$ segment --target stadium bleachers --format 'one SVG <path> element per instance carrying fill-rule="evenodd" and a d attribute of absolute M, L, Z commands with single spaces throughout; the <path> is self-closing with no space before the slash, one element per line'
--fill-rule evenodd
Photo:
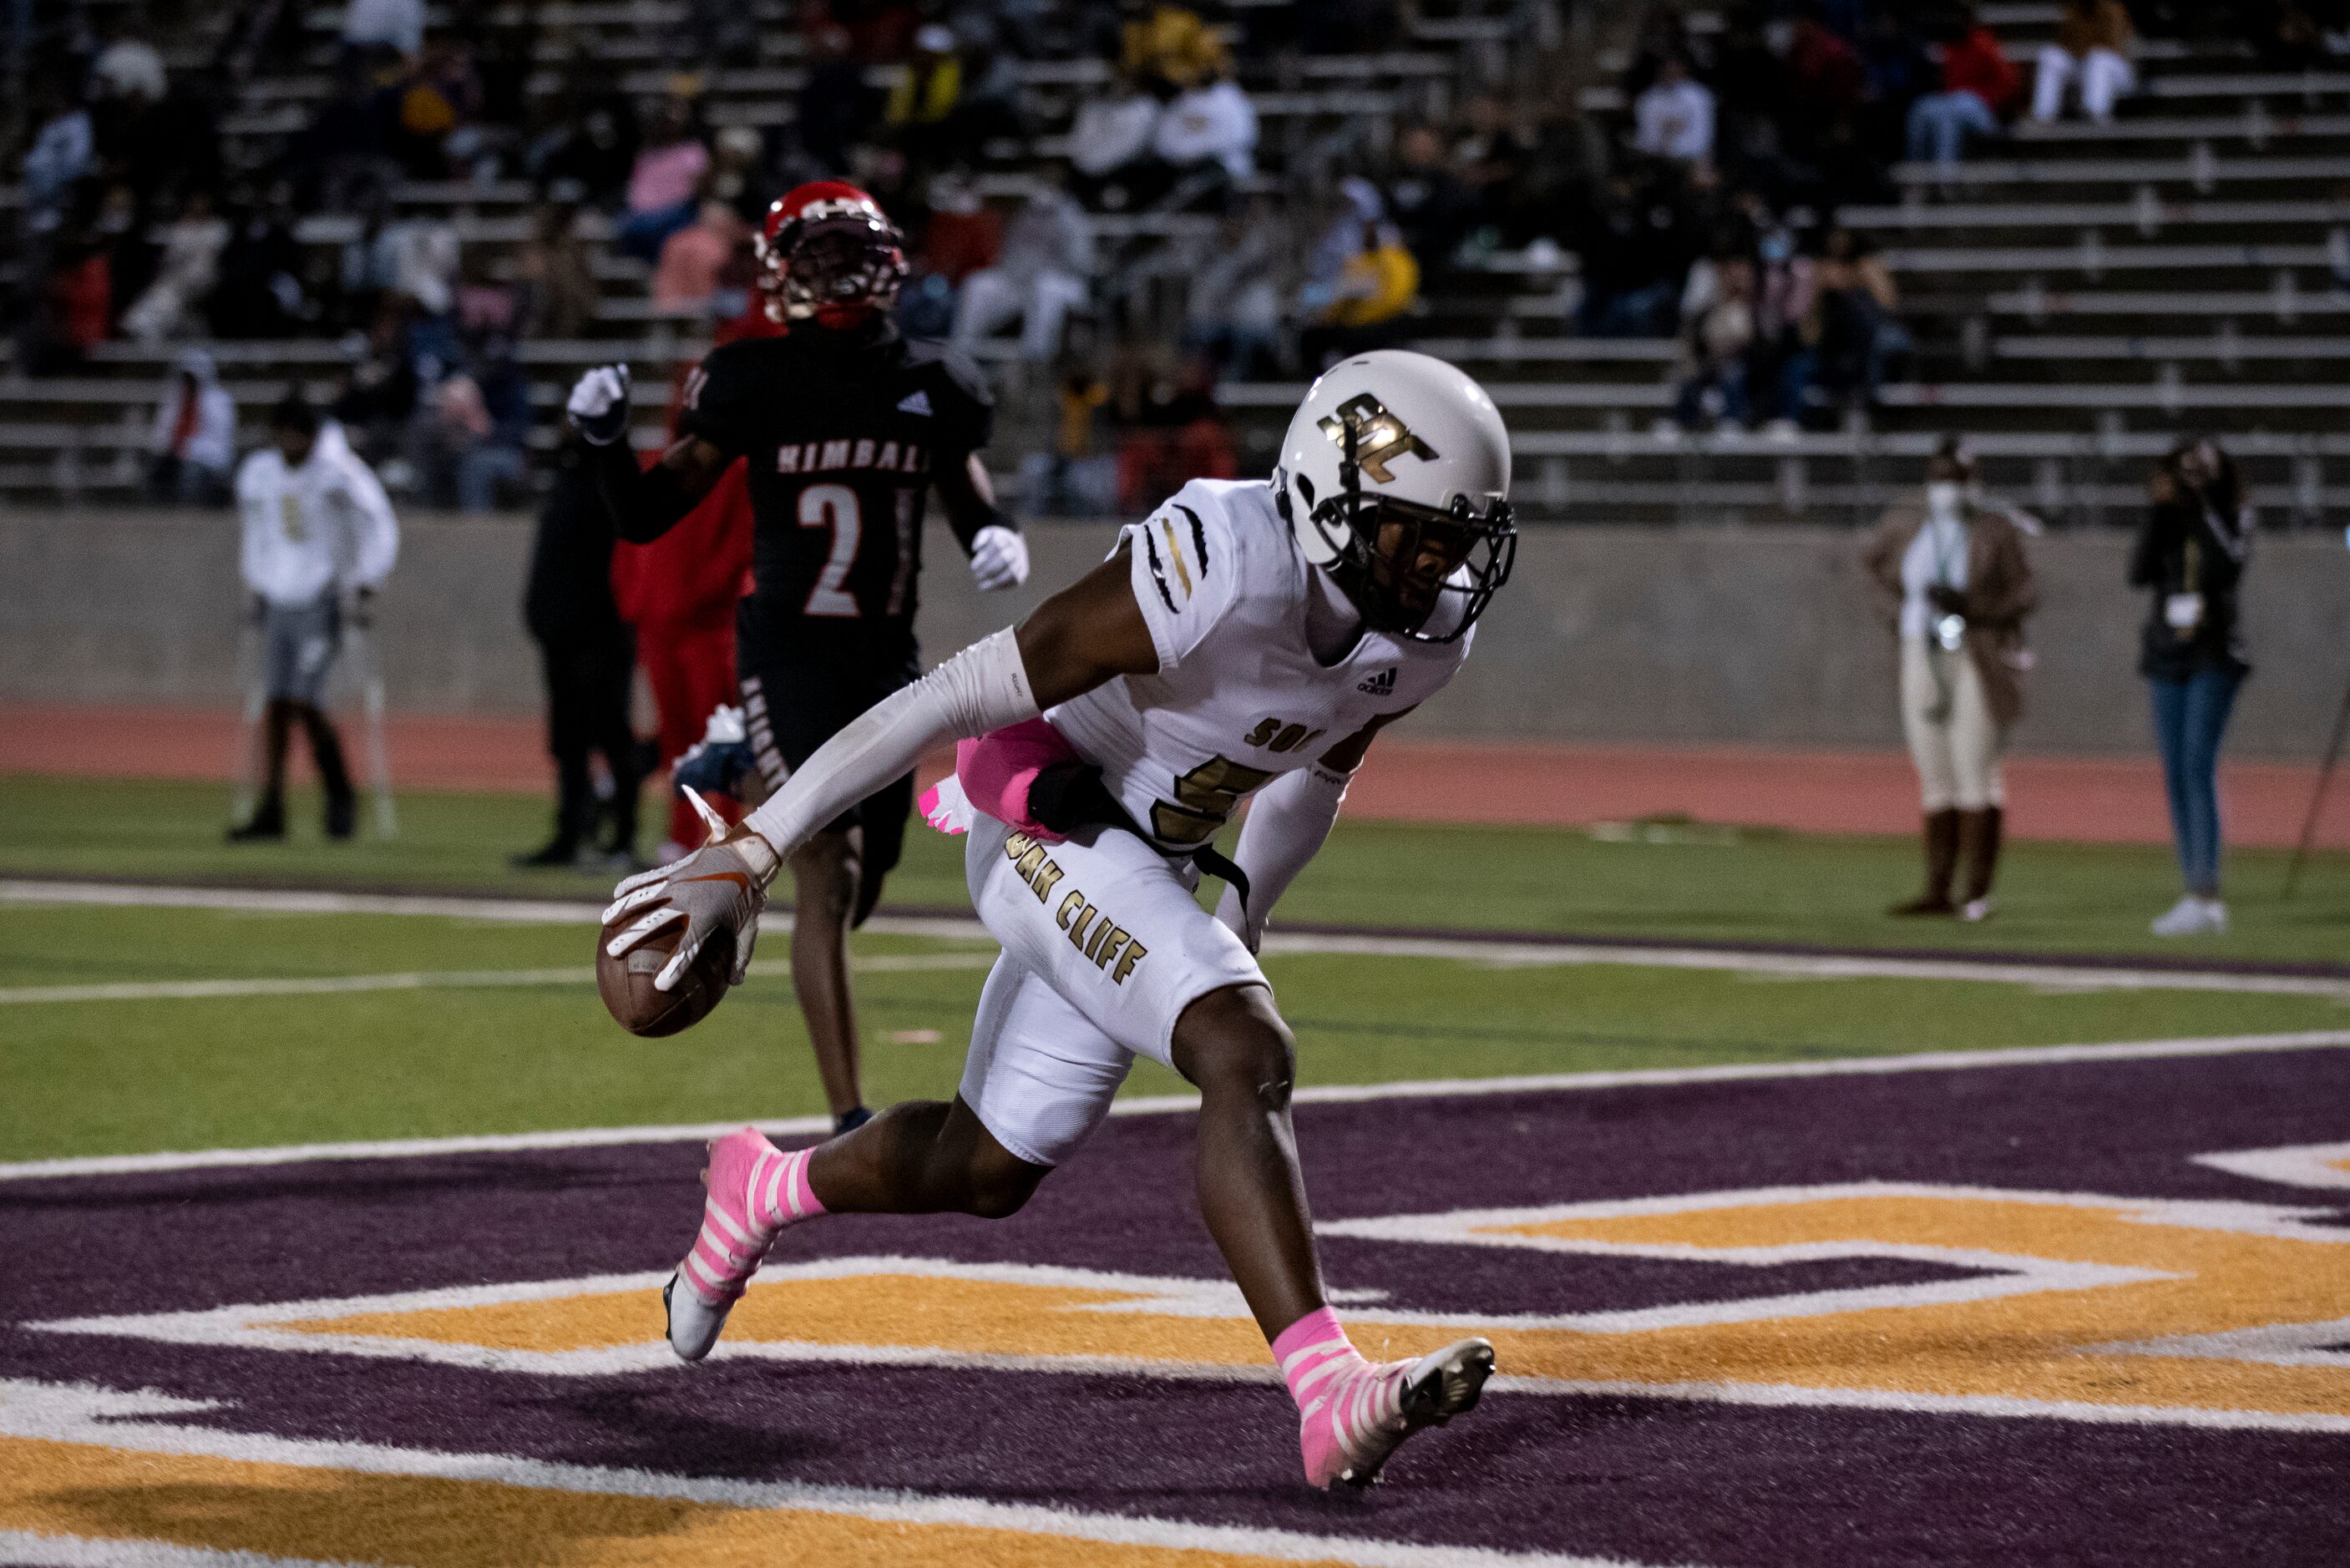
<path fill-rule="evenodd" d="M 1537 520 L 1857 518 L 1909 481 L 1929 433 L 1953 426 L 1981 433 L 1989 482 L 2064 522 L 2110 518 L 2131 504 L 2146 461 L 2188 428 L 2220 431 L 2245 461 L 2255 501 L 2271 522 L 2309 520 L 2350 492 L 2350 449 L 2338 435 L 2350 391 L 2350 72 L 2262 72 L 2240 45 L 2151 39 L 2139 60 L 2145 85 L 2111 124 L 2029 125 L 1957 169 L 1897 168 L 1898 201 L 1840 214 L 1885 250 L 1918 347 L 1911 376 L 1840 429 L 1788 436 L 1684 433 L 1669 426 L 1679 355 L 1673 342 L 1574 337 L 1574 258 L 1505 253 L 1436 281 L 1417 338 L 1486 380 L 1511 420 L 1525 462 L 1525 514 Z M 1402 44 L 1379 54 L 1292 61 L 1279 81 L 1249 78 L 1263 125 L 1263 188 L 1381 137 L 1397 116 L 1442 109 L 1465 82 L 1464 53 L 1497 46 L 1496 17 L 1429 12 Z M 152 400 L 174 349 L 108 344 L 74 377 L 34 380 L 0 369 L 0 494 L 95 495 L 135 489 Z M 650 310 L 641 265 L 605 258 L 601 303 L 588 337 L 524 346 L 547 445 L 564 384 L 579 366 L 621 358 L 655 385 L 700 348 L 699 324 Z M 537 7 L 561 32 L 544 42 L 532 92 L 556 91 L 563 51 L 588 49 L 631 90 L 658 91 L 681 6 L 663 0 Z M 232 164 L 259 166 L 329 88 L 336 10 L 308 16 L 310 47 L 301 66 L 252 81 L 224 128 Z M 1064 158 L 1077 89 L 1107 75 L 1103 61 L 1027 63 L 1028 104 L 1044 133 L 1026 155 L 994 147 L 982 189 L 1006 197 Z M 713 123 L 766 125 L 788 114 L 802 37 L 764 0 L 758 63 L 706 74 Z M 489 185 L 409 182 L 393 193 L 400 209 L 449 213 L 464 244 L 503 254 L 526 237 L 532 191 L 511 179 Z M 336 344 L 309 340 L 212 346 L 249 421 L 289 381 L 324 392 L 342 361 Z M 1169 245 L 1207 220 L 1145 213 L 1101 221 L 1105 265 L 1129 277 L 1165 275 Z M 1244 465 L 1262 466 L 1300 387 L 1282 381 L 1222 387 Z M 2033 2 L 1983 7 L 2021 61 L 2049 31 L 2055 7 Z M 300 224 L 303 244 L 332 246 L 356 232 L 356 219 L 321 214 Z M 658 400 L 641 399 L 639 440 L 657 438 Z"/>

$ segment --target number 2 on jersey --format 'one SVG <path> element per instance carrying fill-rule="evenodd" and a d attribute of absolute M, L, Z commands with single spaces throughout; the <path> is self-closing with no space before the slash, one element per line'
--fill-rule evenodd
<path fill-rule="evenodd" d="M 1174 780 L 1175 802 L 1160 801 L 1152 806 L 1152 833 L 1163 843 L 1181 845 L 1204 844 L 1229 818 L 1242 798 L 1273 776 L 1272 773 L 1231 761 L 1220 754 Z"/>
<path fill-rule="evenodd" d="M 805 528 L 829 527 L 831 537 L 827 557 L 806 600 L 804 612 L 812 618 L 857 618 L 861 613 L 858 603 L 845 585 L 857 558 L 863 526 L 858 493 L 846 485 L 827 483 L 808 486 L 799 493 L 798 522 Z"/>

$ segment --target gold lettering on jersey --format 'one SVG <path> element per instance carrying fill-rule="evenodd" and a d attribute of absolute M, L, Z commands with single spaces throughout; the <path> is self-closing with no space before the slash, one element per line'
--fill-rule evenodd
<path fill-rule="evenodd" d="M 1098 917 L 1098 909 L 1088 901 L 1067 929 L 1072 944 L 1082 951 L 1085 947 L 1089 929 Z"/>
<path fill-rule="evenodd" d="M 1267 717 L 1261 720 L 1243 740 L 1244 746 L 1269 750 L 1278 753 L 1293 752 L 1314 742 L 1326 732 L 1322 728 L 1310 729 L 1300 723 L 1286 722 L 1277 717 Z"/>
<path fill-rule="evenodd" d="M 1108 966 L 1118 951 L 1130 939 L 1130 935 L 1122 928 L 1112 928 L 1101 940 L 1095 960 L 1097 969 L 1107 970 Z"/>
<path fill-rule="evenodd" d="M 1440 455 L 1370 394 L 1364 392 L 1342 404 L 1334 415 L 1322 418 L 1316 424 L 1333 442 L 1344 446 L 1347 432 L 1354 434 L 1356 464 L 1376 483 L 1388 483 L 1395 477 L 1388 464 L 1404 454 L 1432 462 Z"/>
<path fill-rule="evenodd" d="M 1073 890 L 1062 899 L 1056 916 L 1057 924 L 1066 930 L 1070 928 L 1077 911 L 1082 908 L 1087 908 L 1085 897 L 1081 890 Z"/>
<path fill-rule="evenodd" d="M 1112 973 L 1113 983 L 1122 985 L 1141 960 L 1147 956 L 1149 950 L 1143 944 L 1129 940 L 1124 954 L 1118 961 Z"/>
<path fill-rule="evenodd" d="M 1081 890 L 1073 889 L 1062 898 L 1055 914 L 1056 924 L 1067 934 L 1072 944 L 1117 984 L 1123 984 L 1149 950 L 1133 941 L 1129 933 L 1089 901 Z M 1014 833 L 1007 836 L 1004 852 L 1016 872 L 1044 904 L 1066 872 L 1047 853 L 1045 845 L 1029 834 Z"/>

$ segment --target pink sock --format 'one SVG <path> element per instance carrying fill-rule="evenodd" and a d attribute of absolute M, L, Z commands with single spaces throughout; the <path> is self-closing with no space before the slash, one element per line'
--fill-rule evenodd
<path fill-rule="evenodd" d="M 754 1189 L 758 1220 L 777 1228 L 827 1213 L 826 1206 L 814 1194 L 807 1174 L 814 1148 L 804 1148 L 783 1154 L 773 1168 L 754 1177 Z"/>
<path fill-rule="evenodd" d="M 1271 1349 L 1294 1400 L 1302 1411 L 1323 1392 L 1333 1376 L 1365 1363 L 1358 1351 L 1352 1345 L 1334 1311 L 1326 1305 L 1302 1317 L 1275 1337 Z"/>

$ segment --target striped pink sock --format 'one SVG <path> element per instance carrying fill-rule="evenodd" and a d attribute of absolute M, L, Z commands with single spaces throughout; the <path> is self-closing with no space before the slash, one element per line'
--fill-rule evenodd
<path fill-rule="evenodd" d="M 751 1186 L 755 1203 L 754 1220 L 764 1227 L 778 1229 L 798 1220 L 817 1217 L 827 1211 L 813 1191 L 807 1173 L 814 1148 L 804 1148 L 785 1153 L 774 1161 L 771 1168 L 759 1170 Z"/>
<path fill-rule="evenodd" d="M 1326 1397 L 1334 1377 L 1368 1365 L 1351 1343 L 1334 1311 L 1326 1305 L 1297 1320 L 1274 1340 L 1272 1350 L 1292 1397 L 1301 1411 L 1310 1412 L 1316 1399 Z"/>

